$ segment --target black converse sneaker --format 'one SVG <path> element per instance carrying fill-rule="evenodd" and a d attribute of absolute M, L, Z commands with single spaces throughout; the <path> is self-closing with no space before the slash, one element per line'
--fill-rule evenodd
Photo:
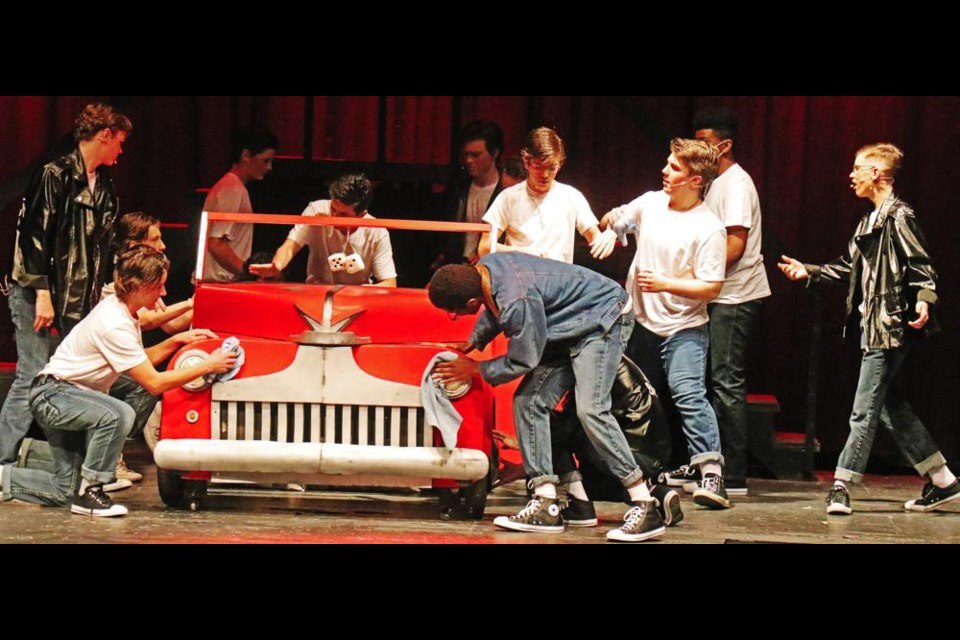
<path fill-rule="evenodd" d="M 665 474 L 667 486 L 674 487 L 682 487 L 689 483 L 699 483 L 702 478 L 699 467 L 690 465 L 683 465 L 677 469 Z"/>
<path fill-rule="evenodd" d="M 128 511 L 126 507 L 114 504 L 108 495 L 103 491 L 103 485 L 89 485 L 84 493 L 73 497 L 71 508 L 71 513 L 101 517 L 114 517 L 127 515 Z"/>
<path fill-rule="evenodd" d="M 579 499 L 571 495 L 567 499 L 565 506 L 561 510 L 561 516 L 564 524 L 571 527 L 584 528 L 597 526 L 598 520 L 594 506 L 592 501 Z"/>
<path fill-rule="evenodd" d="M 726 492 L 725 483 L 722 477 L 716 474 L 709 473 L 704 475 L 699 486 L 693 494 L 694 502 L 699 505 L 713 509 L 726 509 L 731 507 L 731 503 Z"/>
<path fill-rule="evenodd" d="M 850 515 L 852 511 L 849 493 L 845 487 L 840 485 L 833 485 L 828 494 L 826 501 L 826 513 L 832 515 Z"/>
<path fill-rule="evenodd" d="M 906 510 L 918 512 L 929 512 L 953 501 L 960 499 L 960 480 L 958 480 L 945 489 L 937 487 L 930 481 L 924 487 L 920 498 L 906 502 L 904 506 Z"/>
<path fill-rule="evenodd" d="M 624 525 L 620 528 L 609 531 L 606 536 L 607 541 L 626 542 L 639 542 L 659 537 L 665 533 L 665 527 L 663 519 L 655 506 L 654 500 L 635 502 L 632 508 L 624 515 Z"/>
<path fill-rule="evenodd" d="M 564 522 L 558 500 L 554 498 L 539 497 L 535 495 L 526 506 L 516 515 L 507 517 L 502 515 L 494 520 L 494 525 L 501 528 L 515 531 L 547 533 L 564 533 Z"/>
<path fill-rule="evenodd" d="M 664 485 L 654 485 L 650 490 L 652 496 L 657 506 L 657 509 L 667 527 L 675 526 L 683 520 L 684 516 L 681 506 L 680 495 L 674 490 Z"/>

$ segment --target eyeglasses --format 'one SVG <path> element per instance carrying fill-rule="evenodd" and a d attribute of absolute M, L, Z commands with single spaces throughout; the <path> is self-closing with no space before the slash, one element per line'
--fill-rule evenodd
<path fill-rule="evenodd" d="M 867 169 L 876 169 L 880 172 L 881 168 L 874 165 L 854 165 L 852 172 L 855 173 Z"/>

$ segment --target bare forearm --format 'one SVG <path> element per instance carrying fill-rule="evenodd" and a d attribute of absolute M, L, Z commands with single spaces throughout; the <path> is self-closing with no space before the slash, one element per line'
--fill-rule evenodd
<path fill-rule="evenodd" d="M 299 245 L 290 240 L 286 240 L 275 253 L 272 263 L 278 270 L 283 271 L 294 258 L 301 248 Z"/>
<path fill-rule="evenodd" d="M 208 241 L 208 247 L 210 252 L 220 265 L 235 275 L 242 275 L 244 271 L 244 263 L 233 250 L 228 243 L 221 238 L 210 238 Z"/>
<path fill-rule="evenodd" d="M 691 280 L 667 279 L 664 291 L 679 296 L 697 300 L 703 300 L 707 301 L 715 299 L 719 294 L 722 288 L 722 283 L 707 282 L 699 280 Z"/>
<path fill-rule="evenodd" d="M 160 311 L 141 309 L 138 313 L 142 331 L 151 330 L 161 326 L 165 326 L 172 321 L 182 316 L 192 310 L 193 306 L 192 298 L 169 306 L 164 311 Z"/>
<path fill-rule="evenodd" d="M 156 366 L 170 358 L 181 346 L 183 343 L 174 336 L 165 340 L 158 344 L 148 348 L 145 351 L 151 364 Z"/>

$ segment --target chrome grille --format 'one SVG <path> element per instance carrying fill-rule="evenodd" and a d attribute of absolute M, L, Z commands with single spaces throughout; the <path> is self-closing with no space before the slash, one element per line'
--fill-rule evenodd
<path fill-rule="evenodd" d="M 242 402 L 214 401 L 212 407 L 212 440 L 243 441 L 261 441 L 287 443 L 321 443 L 411 447 L 433 447 L 432 428 L 427 426 L 423 409 L 414 407 L 392 407 L 290 403 Z"/>

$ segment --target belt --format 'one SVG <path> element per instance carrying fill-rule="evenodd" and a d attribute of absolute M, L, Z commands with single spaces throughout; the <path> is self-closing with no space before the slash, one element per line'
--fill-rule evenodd
<path fill-rule="evenodd" d="M 61 381 L 53 375 L 47 374 L 42 374 L 35 377 L 31 384 L 31 388 L 41 386 L 50 382 L 57 381 Z"/>

